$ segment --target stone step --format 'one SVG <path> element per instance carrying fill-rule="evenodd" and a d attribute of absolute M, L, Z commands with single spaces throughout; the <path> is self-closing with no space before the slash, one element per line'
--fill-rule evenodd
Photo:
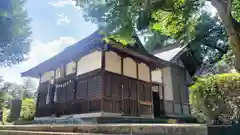
<path fill-rule="evenodd" d="M 59 132 L 43 132 L 27 131 L 23 131 L 7 130 L 0 130 L 0 135 L 111 135 L 109 134 L 105 134 L 95 133 L 97 134 L 89 133 L 75 133 Z M 115 134 L 110 134 L 113 135 Z"/>
<path fill-rule="evenodd" d="M 0 134 L 1 135 L 1 131 L 9 131 L 18 132 L 19 130 L 20 134 L 13 134 L 16 135 L 24 135 L 20 132 L 40 132 L 48 133 L 46 132 L 53 133 L 65 133 L 76 133 L 76 134 L 80 133 L 101 134 L 133 134 L 140 135 L 138 134 L 159 135 L 207 135 L 207 127 L 206 125 L 196 124 L 99 124 L 95 125 L 12 125 L 0 126 Z"/>

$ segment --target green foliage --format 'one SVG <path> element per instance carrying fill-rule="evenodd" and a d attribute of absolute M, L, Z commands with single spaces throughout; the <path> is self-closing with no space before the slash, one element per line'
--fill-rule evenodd
<path fill-rule="evenodd" d="M 217 16 L 211 17 L 208 13 L 204 12 L 203 12 L 201 16 L 198 19 L 198 23 L 195 27 L 195 32 L 191 39 L 188 43 L 188 46 L 192 53 L 194 58 L 198 60 L 199 60 L 200 63 L 209 64 L 215 63 L 220 60 L 223 55 L 228 51 L 229 47 L 227 40 L 227 33 L 223 25 Z"/>
<path fill-rule="evenodd" d="M 2 92 L 1 90 L 0 95 L 0 107 L 1 109 L 4 108 L 8 99 L 8 96 L 6 92 Z"/>
<path fill-rule="evenodd" d="M 10 97 L 7 91 L 9 90 L 7 89 L 11 86 L 7 83 L 5 82 L 4 81 L 0 76 L 0 110 L 4 108 L 5 106 L 6 108 L 7 103 L 6 105 L 7 101 L 11 98 Z"/>
<path fill-rule="evenodd" d="M 30 41 L 31 32 L 29 24 L 30 24 L 30 19 L 29 19 L 26 11 L 24 8 L 25 0 L 1 0 L 0 3 L 0 55 L 0 66 L 11 66 L 12 64 L 16 64 L 24 60 L 25 59 L 25 55 L 29 52 L 31 39 Z"/>
<path fill-rule="evenodd" d="M 190 88 L 190 103 L 192 108 L 193 114 L 194 115 L 201 121 L 210 122 L 213 120 L 218 120 L 224 123 L 228 123 L 237 120 L 239 120 L 240 114 L 240 108 L 239 110 L 240 102 L 240 96 L 239 98 L 240 90 L 240 74 L 238 73 L 228 73 L 226 74 L 221 74 L 202 77 L 197 79 L 197 80 L 194 85 L 193 84 Z"/>
<path fill-rule="evenodd" d="M 35 100 L 33 99 L 31 99 L 27 98 L 23 100 L 22 103 L 21 112 L 21 116 L 20 116 L 22 120 L 27 120 L 25 121 L 33 120 L 34 118 L 36 106 Z"/>
<path fill-rule="evenodd" d="M 10 113 L 10 109 L 4 108 L 3 109 L 3 121 L 4 123 L 8 122 L 8 120 Z"/>
<path fill-rule="evenodd" d="M 232 8 L 232 12 L 233 16 L 236 20 L 240 22 L 240 4 L 239 0 L 233 0 Z"/>
<path fill-rule="evenodd" d="M 84 10 L 86 21 L 91 21 L 101 26 L 106 33 L 120 37 L 127 41 L 132 41 L 132 34 L 144 30 L 149 29 L 153 29 L 161 32 L 168 36 L 173 36 L 173 37 L 182 39 L 189 35 L 194 30 L 192 26 L 196 24 L 196 23 L 192 14 L 201 7 L 201 3 L 194 0 L 159 0 L 151 1 L 147 0 L 143 1 L 135 0 L 110 0 L 106 1 L 100 0 L 75 0 L 79 6 Z"/>
<path fill-rule="evenodd" d="M 234 65 L 235 61 L 235 58 L 232 52 L 232 50 L 230 50 L 225 54 L 224 54 L 221 60 L 216 63 L 208 65 L 202 65 L 204 66 L 200 69 L 200 73 L 199 76 L 212 75 L 216 74 L 227 73 L 236 72 Z"/>
<path fill-rule="evenodd" d="M 5 109 L 9 109 L 9 106 L 8 101 L 12 99 L 24 99 L 23 102 L 22 107 L 21 118 L 25 120 L 29 120 L 33 119 L 33 117 L 35 109 L 35 100 L 36 96 L 35 94 L 36 90 L 36 86 L 32 79 L 25 79 L 23 82 L 23 84 L 18 84 L 7 82 L 5 82 L 0 76 L 0 109 L 7 110 Z M 11 118 L 9 113 L 5 112 L 4 111 L 4 116 L 6 113 L 6 115 L 8 122 L 11 122 Z"/>
<path fill-rule="evenodd" d="M 218 16 L 210 17 L 212 16 L 208 14 L 201 8 L 204 6 L 205 0 L 156 0 L 152 1 L 146 0 L 141 1 L 137 0 L 110 0 L 106 1 L 92 0 L 88 1 L 84 0 L 75 0 L 83 10 L 87 21 L 91 21 L 97 24 L 109 35 L 125 44 L 135 42 L 132 38 L 132 35 L 137 33 L 137 36 L 141 37 L 145 36 L 146 39 L 144 45 L 148 51 L 153 52 L 153 51 L 174 43 L 179 43 L 187 44 L 197 63 L 205 63 L 209 64 L 217 62 L 228 50 L 227 35 L 224 26 Z M 235 7 L 233 11 L 237 11 Z"/>

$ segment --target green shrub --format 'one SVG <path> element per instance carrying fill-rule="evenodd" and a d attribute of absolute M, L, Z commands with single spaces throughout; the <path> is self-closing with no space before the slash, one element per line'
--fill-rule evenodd
<path fill-rule="evenodd" d="M 10 114 L 10 109 L 6 108 L 1 109 L 3 110 L 2 119 L 3 124 L 4 123 L 8 123 L 8 118 Z"/>
<path fill-rule="evenodd" d="M 29 121 L 34 119 L 35 111 L 35 103 L 34 99 L 27 98 L 22 101 L 21 114 L 20 116 L 22 120 L 24 120 Z"/>
<path fill-rule="evenodd" d="M 237 120 L 239 120 L 240 112 L 240 74 L 238 73 L 228 73 L 226 74 L 221 74 L 202 77 L 197 79 L 195 83 L 195 84 L 190 87 L 190 102 L 192 109 L 192 114 L 197 117 L 196 118 L 202 122 L 212 122 L 213 120 L 222 122 L 223 123 L 228 123 Z"/>

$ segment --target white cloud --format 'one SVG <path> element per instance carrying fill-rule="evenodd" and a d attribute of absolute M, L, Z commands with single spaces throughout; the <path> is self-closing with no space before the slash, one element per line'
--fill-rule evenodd
<path fill-rule="evenodd" d="M 74 38 L 70 37 L 60 37 L 59 39 L 55 40 L 45 43 L 38 41 L 33 41 L 32 45 L 31 46 L 31 50 L 28 57 L 28 60 L 12 67 L 4 68 L 0 68 L 0 76 L 3 76 L 6 81 L 16 82 L 18 83 L 22 83 L 22 80 L 20 76 L 20 73 L 25 71 L 48 59 L 62 51 L 65 48 L 77 42 L 78 41 Z"/>
<path fill-rule="evenodd" d="M 57 25 L 61 25 L 68 24 L 72 21 L 64 14 L 62 13 L 58 14 L 57 13 L 58 18 L 57 23 L 56 21 Z"/>
<path fill-rule="evenodd" d="M 59 0 L 55 2 L 49 2 L 48 4 L 55 7 L 63 7 L 69 5 L 75 6 L 76 2 L 72 0 Z"/>

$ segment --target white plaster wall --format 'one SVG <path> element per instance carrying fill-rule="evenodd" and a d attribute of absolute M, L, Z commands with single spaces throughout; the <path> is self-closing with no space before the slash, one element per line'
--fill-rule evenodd
<path fill-rule="evenodd" d="M 139 65 L 138 63 L 138 76 L 139 78 L 137 79 L 142 80 L 148 82 L 150 82 L 150 70 L 148 66 L 144 63 L 140 63 Z"/>
<path fill-rule="evenodd" d="M 111 51 L 107 52 L 105 52 L 105 70 L 119 74 L 121 74 L 121 57 L 116 54 L 115 52 Z"/>
<path fill-rule="evenodd" d="M 94 51 L 96 52 L 93 52 L 87 55 L 82 57 L 78 62 L 77 65 L 78 63 L 77 75 L 79 75 L 95 70 L 101 68 L 101 63 L 102 65 L 101 58 L 101 54 L 103 54 L 99 51 Z"/>
<path fill-rule="evenodd" d="M 75 73 L 76 71 L 75 72 L 76 68 L 76 63 L 75 62 L 71 62 L 67 64 L 66 67 L 66 75 L 68 75 L 72 73 Z"/>
<path fill-rule="evenodd" d="M 136 62 L 131 58 L 124 58 L 123 61 L 123 74 L 126 76 L 134 78 L 138 78 L 137 77 Z"/>
<path fill-rule="evenodd" d="M 151 75 L 152 79 L 153 82 L 157 82 L 162 83 L 162 70 L 160 69 L 155 70 L 151 71 Z"/>
<path fill-rule="evenodd" d="M 55 72 L 56 72 L 55 79 L 57 79 L 61 77 L 61 72 L 60 68 L 57 68 Z"/>
<path fill-rule="evenodd" d="M 165 99 L 169 100 L 173 100 L 173 91 L 172 84 L 173 86 L 172 81 L 172 77 L 173 77 L 175 76 L 171 76 L 171 68 L 169 67 L 165 67 L 167 68 L 163 68 L 163 77 L 164 89 L 164 93 Z"/>
<path fill-rule="evenodd" d="M 45 83 L 44 82 L 52 80 L 54 77 L 54 71 L 50 71 L 46 72 L 41 76 L 40 81 L 41 83 Z"/>

